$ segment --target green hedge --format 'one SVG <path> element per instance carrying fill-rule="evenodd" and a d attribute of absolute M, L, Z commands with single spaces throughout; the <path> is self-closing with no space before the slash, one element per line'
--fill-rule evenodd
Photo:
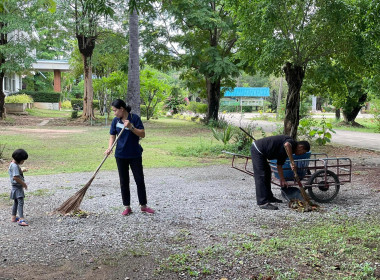
<path fill-rule="evenodd" d="M 61 98 L 61 94 L 56 92 L 42 92 L 24 91 L 20 91 L 20 92 L 16 94 L 26 94 L 33 98 L 34 102 L 40 102 L 55 103 L 59 103 Z"/>
<path fill-rule="evenodd" d="M 84 107 L 83 106 L 83 99 L 79 99 L 73 98 L 71 100 L 71 105 L 73 109 L 80 108 Z"/>

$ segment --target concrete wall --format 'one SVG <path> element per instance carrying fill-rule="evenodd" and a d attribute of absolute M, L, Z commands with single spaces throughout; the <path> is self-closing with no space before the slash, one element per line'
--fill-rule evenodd
<path fill-rule="evenodd" d="M 32 103 L 5 103 L 6 114 L 7 113 L 21 113 L 25 111 L 25 109 L 30 108 L 28 109 L 32 108 Z"/>
<path fill-rule="evenodd" d="M 38 102 L 34 102 L 33 105 L 33 107 L 41 109 L 57 110 L 61 110 L 60 109 L 59 103 L 54 103 Z"/>

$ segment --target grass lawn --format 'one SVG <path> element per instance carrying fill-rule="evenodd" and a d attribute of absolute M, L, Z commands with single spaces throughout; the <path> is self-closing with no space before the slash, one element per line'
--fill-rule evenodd
<path fill-rule="evenodd" d="M 379 133 L 378 128 L 379 130 L 379 124 L 373 119 L 361 119 L 359 118 L 355 121 L 364 127 L 355 127 L 351 126 L 343 125 L 339 122 L 335 122 L 337 121 L 332 122 L 334 129 L 342 130 L 355 131 L 360 132 L 375 133 Z"/>
<path fill-rule="evenodd" d="M 26 109 L 26 110 L 30 116 L 43 117 L 51 118 L 58 117 L 70 117 L 71 115 L 72 110 L 59 110 L 61 111 L 56 110 L 40 109 L 35 108 L 31 109 Z"/>
<path fill-rule="evenodd" d="M 98 166 L 104 157 L 103 153 L 108 146 L 109 128 L 104 126 L 48 127 L 26 127 L 21 130 L 14 127 L 0 127 L 0 143 L 4 146 L 3 157 L 8 161 L 0 166 L 0 176 L 7 176 L 7 168 L 13 151 L 18 148 L 24 148 L 29 154 L 29 159 L 25 162 L 24 166 L 29 168 L 28 175 L 32 175 L 94 171 Z M 197 123 L 165 118 L 155 120 L 143 121 L 147 136 L 140 142 L 144 149 L 143 156 L 143 163 L 145 168 L 158 167 L 174 167 L 197 166 L 208 164 L 228 164 L 230 160 L 220 156 L 223 146 L 213 138 L 210 128 Z M 112 154 L 102 166 L 102 170 L 116 170 L 116 164 Z"/>

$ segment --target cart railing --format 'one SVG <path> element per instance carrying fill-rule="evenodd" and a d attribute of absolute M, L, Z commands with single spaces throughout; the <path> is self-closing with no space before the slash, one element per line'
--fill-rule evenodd
<path fill-rule="evenodd" d="M 248 164 L 251 159 L 249 156 L 233 153 L 226 151 L 222 151 L 222 152 L 227 154 L 232 155 L 232 165 L 231 167 L 247 174 L 251 176 L 254 176 L 253 167 L 252 169 L 252 164 L 248 165 Z M 238 162 L 238 159 L 243 159 L 243 161 L 242 162 Z"/>
<path fill-rule="evenodd" d="M 298 171 L 302 171 L 303 176 L 302 177 L 303 180 L 308 180 L 311 176 L 311 175 L 319 170 L 329 170 L 335 173 L 337 176 L 341 185 L 348 182 L 351 182 L 352 167 L 352 163 L 350 158 L 345 158 L 341 157 L 337 158 L 329 158 L 327 154 L 321 153 L 312 153 L 310 159 L 302 159 L 294 160 Z M 245 173 L 251 176 L 254 176 L 254 174 L 251 161 L 251 157 L 244 155 L 233 153 L 226 151 L 222 152 L 232 156 L 232 162 L 231 167 L 235 169 Z M 280 186 L 280 183 L 278 179 L 278 172 L 276 163 L 269 163 L 272 171 L 272 183 L 276 185 Z M 284 178 L 288 181 L 288 185 L 297 185 L 297 182 L 292 178 Z M 290 166 L 289 168 L 283 168 L 283 172 L 291 170 Z M 319 157 L 323 156 L 323 158 Z"/>

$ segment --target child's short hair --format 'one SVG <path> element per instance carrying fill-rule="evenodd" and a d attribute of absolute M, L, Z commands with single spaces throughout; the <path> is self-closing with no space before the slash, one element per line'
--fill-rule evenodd
<path fill-rule="evenodd" d="M 307 152 L 311 151 L 310 150 L 310 143 L 307 141 L 298 141 L 297 143 L 297 147 L 298 145 L 303 146 L 304 150 Z"/>
<path fill-rule="evenodd" d="M 13 152 L 12 157 L 17 163 L 19 163 L 24 160 L 27 160 L 28 158 L 28 153 L 23 149 L 18 149 Z"/>

